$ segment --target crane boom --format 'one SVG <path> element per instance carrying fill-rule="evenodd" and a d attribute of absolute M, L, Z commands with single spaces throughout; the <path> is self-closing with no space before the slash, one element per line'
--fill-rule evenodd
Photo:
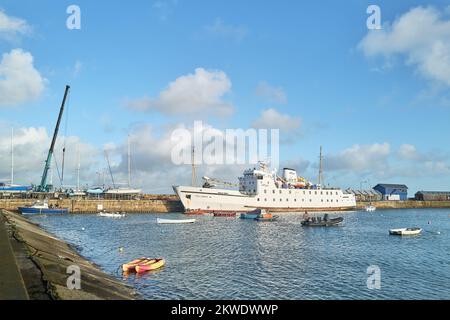
<path fill-rule="evenodd" d="M 39 184 L 37 192 L 47 192 L 49 191 L 49 187 L 47 183 L 47 180 L 48 172 L 50 168 L 55 145 L 58 133 L 61 120 L 64 110 L 64 108 L 67 97 L 70 87 L 69 85 L 66 85 L 64 96 L 62 101 L 60 110 L 56 125 L 53 136 L 52 140 L 45 163 L 43 174 L 42 176 L 40 186 Z"/>

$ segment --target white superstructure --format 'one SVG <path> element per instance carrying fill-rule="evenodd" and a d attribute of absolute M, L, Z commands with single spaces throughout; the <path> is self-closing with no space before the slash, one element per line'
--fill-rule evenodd
<path fill-rule="evenodd" d="M 207 182 L 203 187 L 177 186 L 173 187 L 180 199 L 186 211 L 193 210 L 216 211 L 249 211 L 259 208 L 281 211 L 320 210 L 350 210 L 356 206 L 355 195 L 344 193 L 340 188 L 323 188 L 318 185 L 314 185 L 297 175 L 296 170 L 285 168 L 282 177 L 277 176 L 275 171 L 270 172 L 265 164 L 261 163 L 259 168 L 245 170 L 243 176 L 239 178 L 239 190 L 219 189 Z"/>

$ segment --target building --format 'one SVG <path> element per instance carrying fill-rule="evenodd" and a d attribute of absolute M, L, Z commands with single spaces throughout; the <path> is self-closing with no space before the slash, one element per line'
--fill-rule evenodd
<path fill-rule="evenodd" d="M 379 201 L 383 198 L 381 193 L 373 189 L 365 190 L 346 189 L 345 192 L 346 193 L 355 195 L 356 201 L 364 202 Z"/>
<path fill-rule="evenodd" d="M 406 185 L 402 184 L 377 184 L 373 189 L 381 193 L 382 194 L 382 198 L 383 200 L 392 201 L 407 200 L 407 192 L 408 188 Z"/>
<path fill-rule="evenodd" d="M 443 191 L 420 191 L 415 194 L 415 200 L 420 201 L 450 201 L 450 190 L 449 192 Z"/>

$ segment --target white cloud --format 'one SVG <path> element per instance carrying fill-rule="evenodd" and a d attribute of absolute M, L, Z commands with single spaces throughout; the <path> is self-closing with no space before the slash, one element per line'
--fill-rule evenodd
<path fill-rule="evenodd" d="M 223 71 L 213 70 L 208 71 L 202 68 L 197 68 L 194 74 L 185 75 L 178 78 L 169 84 L 167 88 L 160 93 L 158 98 L 145 98 L 129 101 L 126 104 L 128 108 L 139 111 L 158 111 L 165 114 L 174 115 L 185 115 L 190 114 L 200 116 L 207 114 L 216 114 L 224 116 L 230 115 L 233 111 L 233 106 L 224 100 L 224 96 L 231 91 L 231 82 L 227 76 Z"/>
<path fill-rule="evenodd" d="M 422 157 L 418 152 L 415 146 L 410 144 L 403 144 L 399 147 L 398 154 L 399 158 L 403 160 L 420 160 L 423 158 Z"/>
<path fill-rule="evenodd" d="M 0 65 L 0 107 L 5 106 L 13 106 L 34 100 L 38 98 L 44 90 L 46 81 L 34 67 L 33 62 L 33 57 L 31 54 L 20 49 L 15 49 L 8 53 L 4 53 Z"/>
<path fill-rule="evenodd" d="M 301 124 L 301 119 L 297 117 L 293 117 L 289 115 L 280 113 L 276 110 L 271 108 L 269 109 L 263 110 L 259 118 L 254 121 L 252 125 L 254 128 L 269 129 L 279 129 L 283 132 L 295 132 L 300 128 Z"/>
<path fill-rule="evenodd" d="M 206 31 L 209 35 L 225 38 L 232 39 L 239 42 L 245 39 L 248 35 L 249 31 L 247 27 L 243 26 L 237 26 L 225 24 L 223 20 L 217 17 L 212 25 L 205 26 Z"/>
<path fill-rule="evenodd" d="M 19 183 L 28 184 L 33 183 L 37 185 L 40 181 L 51 138 L 46 129 L 42 127 L 37 128 L 33 127 L 14 128 L 14 146 L 15 182 Z M 77 154 L 78 145 L 80 150 L 80 164 L 81 168 L 80 173 L 81 180 L 85 183 L 93 183 L 92 178 L 94 175 L 92 170 L 95 170 L 99 163 L 100 150 L 94 146 L 83 142 L 77 136 L 68 136 L 67 138 L 59 137 L 55 146 L 54 156 L 58 164 L 60 171 L 62 162 L 62 151 L 64 143 L 66 147 L 64 180 L 66 185 L 75 185 L 76 180 Z M 10 136 L 11 130 L 6 124 L 2 124 L 0 128 L 0 180 L 9 180 L 10 174 L 10 165 L 11 161 L 10 154 L 11 139 Z M 59 186 L 59 181 L 56 168 L 54 166 L 53 175 L 53 181 L 55 185 Z"/>
<path fill-rule="evenodd" d="M 270 102 L 278 103 L 283 104 L 287 102 L 287 97 L 285 92 L 282 87 L 277 87 L 269 85 L 267 82 L 263 81 L 258 84 L 258 85 L 256 89 L 256 95 L 262 97 L 266 98 Z"/>
<path fill-rule="evenodd" d="M 450 20 L 447 14 L 432 7 L 416 7 L 405 13 L 394 21 L 392 25 L 386 24 L 382 30 L 372 30 L 365 36 L 359 44 L 359 47 L 367 57 L 383 56 L 388 61 L 396 56 L 404 57 L 406 65 L 414 66 L 419 73 L 428 79 L 450 86 Z"/>
<path fill-rule="evenodd" d="M 361 173 L 364 172 L 385 171 L 387 168 L 387 162 L 391 149 L 389 143 L 375 144 L 364 145 L 356 144 L 349 148 L 343 150 L 335 155 L 329 155 L 325 157 L 324 164 L 325 170 L 347 170 Z"/>
<path fill-rule="evenodd" d="M 22 34 L 26 34 L 30 32 L 31 28 L 25 20 L 19 18 L 8 16 L 4 11 L 0 9 L 0 38 L 3 38 L 7 40 L 14 40 L 18 35 Z"/>

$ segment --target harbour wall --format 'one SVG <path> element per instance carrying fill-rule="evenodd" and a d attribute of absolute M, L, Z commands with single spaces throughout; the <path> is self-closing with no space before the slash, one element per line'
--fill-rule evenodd
<path fill-rule="evenodd" d="M 183 212 L 183 206 L 176 195 L 146 195 L 144 199 L 136 200 L 116 200 L 94 199 L 48 199 L 49 205 L 57 206 L 61 208 L 69 208 L 70 212 L 75 214 L 90 213 L 97 213 L 102 209 L 109 212 L 146 213 L 160 213 Z M 361 202 L 357 202 L 357 209 L 361 209 L 370 204 L 374 206 L 378 209 L 399 209 L 428 208 L 450 208 L 450 201 L 423 201 L 410 200 L 406 201 L 387 201 Z M 17 211 L 17 207 L 33 205 L 35 199 L 0 199 L 0 209 L 12 211 Z"/>
<path fill-rule="evenodd" d="M 424 201 L 409 200 L 405 201 L 385 201 L 363 202 L 357 202 L 357 209 L 364 209 L 367 205 L 372 205 L 378 209 L 416 209 L 439 208 L 450 208 L 450 201 Z"/>
<path fill-rule="evenodd" d="M 175 195 L 174 197 L 161 199 L 125 200 L 106 200 L 100 199 L 96 200 L 80 199 L 64 199 L 60 200 L 56 199 L 52 199 L 48 200 L 49 205 L 57 206 L 61 208 L 69 208 L 70 213 L 96 213 L 102 209 L 111 212 L 144 213 L 159 213 L 182 212 L 183 208 L 181 203 Z M 0 199 L 0 209 L 16 211 L 18 207 L 29 206 L 33 204 L 36 201 L 32 199 Z"/>

